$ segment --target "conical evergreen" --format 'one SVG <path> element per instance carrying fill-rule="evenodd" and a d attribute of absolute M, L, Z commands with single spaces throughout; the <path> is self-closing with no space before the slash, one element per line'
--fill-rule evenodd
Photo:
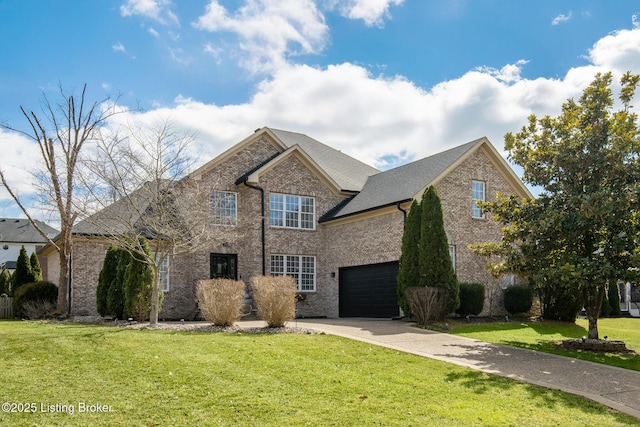
<path fill-rule="evenodd" d="M 24 246 L 22 246 L 20 250 L 16 265 L 16 269 L 13 275 L 13 289 L 14 293 L 21 286 L 27 283 L 34 282 L 34 276 L 31 270 L 30 258 L 29 257 Z"/>
<path fill-rule="evenodd" d="M 139 259 L 139 255 L 133 256 L 126 271 L 124 288 L 125 298 L 125 315 L 134 317 L 139 321 L 148 320 L 151 307 L 151 296 L 154 280 L 154 272 L 152 267 L 147 263 Z M 139 239 L 140 245 L 148 256 L 151 254 L 149 244 L 145 238 L 141 237 Z"/>
<path fill-rule="evenodd" d="M 12 294 L 11 277 L 11 273 L 3 266 L 0 270 L 0 295 L 5 294 L 11 296 Z"/>
<path fill-rule="evenodd" d="M 127 268 L 131 260 L 131 255 L 126 251 L 122 249 L 119 249 L 118 264 L 116 270 L 115 280 L 112 281 L 108 289 L 107 296 L 107 313 L 114 315 L 117 319 L 123 319 L 124 317 L 125 298 L 124 293 L 124 282 Z"/>
<path fill-rule="evenodd" d="M 420 281 L 421 286 L 446 288 L 447 293 L 444 310 L 444 314 L 451 313 L 459 306 L 459 285 L 455 274 L 450 256 L 448 242 L 444 228 L 444 223 L 441 202 L 435 187 L 430 186 L 423 195 L 421 203 L 422 212 L 421 223 L 420 249 L 419 253 Z"/>
<path fill-rule="evenodd" d="M 37 255 L 33 251 L 30 257 L 30 262 L 31 270 L 34 280 L 32 281 L 41 281 L 43 280 L 42 271 Z"/>
<path fill-rule="evenodd" d="M 406 316 L 410 317 L 410 310 L 405 294 L 406 288 L 419 285 L 419 278 L 420 274 L 418 258 L 421 229 L 421 207 L 418 202 L 414 199 L 407 216 L 402 239 L 402 249 L 399 265 L 397 280 L 398 303 Z"/>
<path fill-rule="evenodd" d="M 116 280 L 117 270 L 121 252 L 117 247 L 110 246 L 107 251 L 104 258 L 103 267 L 99 275 L 98 286 L 96 290 L 96 301 L 98 313 L 102 316 L 109 314 L 115 314 L 108 311 L 108 297 L 109 289 L 114 281 Z"/>

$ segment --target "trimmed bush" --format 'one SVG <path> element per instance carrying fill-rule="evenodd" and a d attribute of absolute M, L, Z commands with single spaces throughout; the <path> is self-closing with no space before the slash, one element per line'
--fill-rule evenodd
<path fill-rule="evenodd" d="M 289 321 L 295 318 L 295 306 L 297 287 L 293 278 L 289 276 L 258 276 L 251 279 L 254 301 L 259 315 L 267 324 L 269 328 L 282 327 Z"/>
<path fill-rule="evenodd" d="M 58 287 L 53 283 L 46 281 L 42 281 L 38 282 L 34 282 L 23 285 L 15 291 L 14 295 L 13 306 L 14 316 L 19 317 L 25 316 L 23 309 L 26 304 L 30 302 L 34 303 L 41 302 L 39 303 L 49 302 L 52 304 L 56 304 L 58 295 Z"/>
<path fill-rule="evenodd" d="M 212 323 L 217 326 L 232 326 L 240 317 L 242 313 L 242 308 L 244 300 L 245 286 L 244 282 L 227 279 L 212 279 L 208 280 L 202 280 L 198 282 L 196 290 L 197 302 L 204 319 Z"/>
<path fill-rule="evenodd" d="M 504 303 L 506 311 L 511 314 L 524 313 L 528 312 L 531 308 L 533 301 L 532 291 L 530 287 L 526 285 L 513 285 L 504 290 Z"/>
<path fill-rule="evenodd" d="M 479 315 L 482 311 L 484 307 L 485 291 L 485 286 L 481 283 L 472 283 L 462 282 L 460 285 L 460 305 L 456 312 L 458 314 L 464 317 L 471 315 Z"/>
<path fill-rule="evenodd" d="M 426 325 L 429 321 L 436 320 L 443 318 L 447 313 L 445 301 L 447 296 L 447 289 L 436 287 L 410 287 L 406 289 L 406 297 L 412 314 L 418 324 L 422 326 Z"/>
<path fill-rule="evenodd" d="M 575 322 L 578 314 L 584 305 L 581 293 L 573 289 L 569 286 L 564 286 L 560 285 L 552 286 L 547 285 L 539 290 L 539 296 L 541 301 L 542 315 L 544 319 L 571 322 Z"/>

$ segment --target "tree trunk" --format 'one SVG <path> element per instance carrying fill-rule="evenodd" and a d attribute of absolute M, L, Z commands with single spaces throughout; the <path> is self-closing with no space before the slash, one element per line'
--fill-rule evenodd
<path fill-rule="evenodd" d="M 159 305 L 159 291 L 159 266 L 152 266 L 154 274 L 154 279 L 151 296 L 150 310 L 150 314 L 149 319 L 150 325 L 155 325 L 158 323 Z"/>
<path fill-rule="evenodd" d="M 605 294 L 605 285 L 594 287 L 590 287 L 585 293 L 586 294 L 585 301 L 585 306 L 588 322 L 588 339 L 599 339 L 599 335 L 597 322 L 600 314 L 601 305 Z"/>
<path fill-rule="evenodd" d="M 59 275 L 57 310 L 61 313 L 65 313 L 68 317 L 71 313 L 70 301 L 68 297 L 70 290 L 71 260 L 72 254 L 72 248 L 71 229 L 67 230 L 61 230 L 62 242 L 61 240 L 59 251 L 59 266 L 60 270 Z"/>

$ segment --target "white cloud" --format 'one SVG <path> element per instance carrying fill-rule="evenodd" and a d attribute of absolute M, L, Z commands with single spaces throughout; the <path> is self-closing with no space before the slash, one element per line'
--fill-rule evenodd
<path fill-rule="evenodd" d="M 241 64 L 253 72 L 270 72 L 286 65 L 288 57 L 304 54 L 315 54 L 321 52 L 327 41 L 329 32 L 323 17 L 312 0 L 246 0 L 243 6 L 232 14 L 216 0 L 211 0 L 207 6 L 205 14 L 199 17 L 193 24 L 195 28 L 212 32 L 226 32 L 235 35 L 239 41 L 237 46 L 243 54 Z"/>
<path fill-rule="evenodd" d="M 388 9 L 392 6 L 400 6 L 405 0 L 330 0 L 328 4 L 330 9 L 336 8 L 342 16 L 351 19 L 362 19 L 367 26 L 377 26 L 382 27 L 384 24 L 384 19 L 392 17 Z"/>
<path fill-rule="evenodd" d="M 551 25 L 555 26 L 568 21 L 571 19 L 572 13 L 570 11 L 568 15 L 561 14 L 555 17 L 552 21 Z"/>
<path fill-rule="evenodd" d="M 119 42 L 111 47 L 114 52 L 118 52 L 125 53 L 126 51 L 126 49 L 124 45 L 120 42 Z"/>
<path fill-rule="evenodd" d="M 137 15 L 143 16 L 156 21 L 164 25 L 173 24 L 179 24 L 179 19 L 170 9 L 172 5 L 171 0 L 127 0 L 125 4 L 121 5 L 120 10 L 121 15 L 125 17 Z"/>
<path fill-rule="evenodd" d="M 160 35 L 158 31 L 151 27 L 148 30 L 148 31 L 153 37 L 158 38 Z"/>
<path fill-rule="evenodd" d="M 589 59 L 594 65 L 620 73 L 630 71 L 638 73 L 640 69 L 640 27 L 635 26 L 630 30 L 623 30 L 617 31 L 606 36 L 597 41 L 589 51 Z"/>

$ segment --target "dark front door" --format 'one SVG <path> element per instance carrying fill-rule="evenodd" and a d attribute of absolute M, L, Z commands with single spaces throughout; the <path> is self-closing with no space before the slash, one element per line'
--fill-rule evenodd
<path fill-rule="evenodd" d="M 210 256 L 210 278 L 220 278 L 237 280 L 237 254 L 216 254 L 212 253 Z"/>

